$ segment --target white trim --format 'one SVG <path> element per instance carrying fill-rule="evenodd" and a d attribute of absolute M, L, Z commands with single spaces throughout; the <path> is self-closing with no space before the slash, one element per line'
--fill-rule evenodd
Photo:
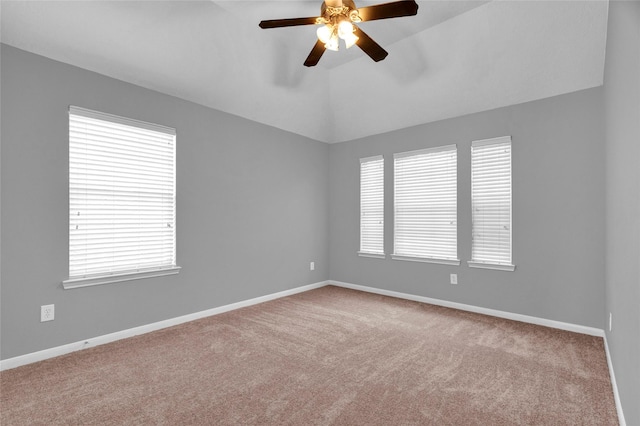
<path fill-rule="evenodd" d="M 383 253 L 373 253 L 363 252 L 359 251 L 358 254 L 359 256 L 364 257 L 381 259 L 385 259 L 386 257 L 387 256 Z"/>
<path fill-rule="evenodd" d="M 450 150 L 457 150 L 457 144 L 451 144 L 429 148 L 410 151 L 398 153 L 394 153 L 393 158 L 395 159 L 418 155 L 429 153 L 440 152 Z"/>
<path fill-rule="evenodd" d="M 133 127 L 138 127 L 171 135 L 176 136 L 176 130 L 170 127 L 148 122 L 138 120 L 84 108 L 71 105 L 69 107 L 69 114 L 73 114 L 79 116 L 101 120 Z"/>
<path fill-rule="evenodd" d="M 502 318 L 533 324 L 599 337 L 604 337 L 604 330 L 596 328 L 530 316 L 480 307 L 421 296 L 370 287 L 337 281 L 329 280 L 328 284 L 342 287 L 372 293 L 436 305 Z"/>
<path fill-rule="evenodd" d="M 63 286 L 65 290 L 99 285 L 141 279 L 179 274 L 181 267 L 177 266 L 171 266 L 173 267 L 137 272 L 132 272 L 92 277 L 75 278 L 66 280 L 62 282 Z"/>
<path fill-rule="evenodd" d="M 151 332 L 187 322 L 215 315 L 253 305 L 303 292 L 326 286 L 328 281 L 315 283 L 230 304 L 178 317 L 157 322 L 92 338 L 7 359 L 0 361 L 0 371 L 6 370 L 92 347 Z"/>
<path fill-rule="evenodd" d="M 509 222 L 508 226 L 509 234 L 509 263 L 513 264 L 513 157 L 513 149 L 511 136 L 505 136 L 488 139 L 472 141 L 471 146 L 471 197 L 472 235 L 475 235 L 474 205 L 476 204 L 476 197 L 474 197 L 474 153 L 474 148 L 500 144 L 509 144 L 509 185 L 510 189 L 509 200 Z M 493 267 L 483 266 L 482 263 L 473 258 L 474 254 L 475 238 L 472 238 L 472 258 L 473 266 L 470 262 L 469 267 L 472 267 L 510 271 L 514 271 L 516 266 L 510 265 L 512 269 L 501 267 Z"/>
<path fill-rule="evenodd" d="M 457 183 L 458 157 L 456 144 L 453 144 L 426 149 L 394 154 L 393 179 L 394 192 L 393 197 L 393 246 L 392 259 L 429 262 L 433 259 L 445 259 L 444 263 L 451 264 L 445 260 L 455 260 L 454 264 L 459 265 L 457 241 Z M 423 212 L 430 210 L 433 203 L 438 206 L 437 218 Z"/>
<path fill-rule="evenodd" d="M 391 257 L 393 260 L 410 261 L 415 262 L 432 263 L 449 265 L 453 265 L 457 266 L 461 264 L 459 259 L 440 259 L 436 258 L 416 257 L 392 254 Z"/>
<path fill-rule="evenodd" d="M 608 365 L 613 392 L 616 409 L 620 426 L 626 426 L 626 423 L 622 406 L 618 391 L 618 389 L 613 366 L 609 349 L 607 337 L 606 332 L 604 335 L 604 342 L 606 357 Z"/>
<path fill-rule="evenodd" d="M 359 198 L 359 214 L 360 218 L 359 229 L 359 252 L 378 254 L 384 254 L 384 224 L 385 220 L 384 203 L 384 159 L 382 155 L 365 158 L 360 159 Z"/>
<path fill-rule="evenodd" d="M 291 289 L 190 314 L 108 334 L 11 358 L 0 360 L 0 371 L 6 370 L 92 347 L 150 332 L 253 305 L 330 285 L 410 300 L 472 312 L 539 325 L 600 337 L 605 337 L 605 344 L 608 362 L 610 358 L 604 330 L 579 325 L 485 308 L 421 296 L 331 280 L 327 280 Z M 622 426 L 626 426 L 622 413 L 614 377 L 612 365 L 609 364 L 616 402 Z"/>
<path fill-rule="evenodd" d="M 474 268 L 489 269 L 493 270 L 510 271 L 514 271 L 516 267 L 515 265 L 499 264 L 494 264 L 481 262 L 471 261 L 467 261 L 468 266 Z"/>
<path fill-rule="evenodd" d="M 512 139 L 510 135 L 508 136 L 504 136 L 487 139 L 479 140 L 472 141 L 471 145 L 472 147 L 481 146 L 504 143 L 508 142 L 511 143 Z"/>
<path fill-rule="evenodd" d="M 375 156 L 368 157 L 362 158 L 360 158 L 360 162 L 361 164 L 373 161 L 384 160 L 383 155 L 377 155 Z"/>

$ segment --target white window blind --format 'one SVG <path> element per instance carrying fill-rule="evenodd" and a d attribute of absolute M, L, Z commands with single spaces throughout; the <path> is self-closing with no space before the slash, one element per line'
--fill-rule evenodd
<path fill-rule="evenodd" d="M 382 156 L 376 156 L 374 157 L 364 158 L 360 160 L 360 249 L 359 254 L 380 257 L 384 257 L 384 160 Z"/>
<path fill-rule="evenodd" d="M 472 142 L 471 151 L 472 205 L 472 259 L 469 266 L 486 267 L 491 264 L 497 269 L 513 270 L 512 261 L 511 205 L 512 197 L 511 172 L 511 136 Z"/>
<path fill-rule="evenodd" d="M 70 203 L 69 256 L 69 280 L 65 281 L 65 288 L 79 286 L 75 282 L 110 277 L 106 282 L 121 281 L 128 275 L 150 276 L 163 275 L 162 271 L 176 270 L 175 183 L 175 130 L 161 126 L 74 107 L 69 108 L 69 197 Z"/>
<path fill-rule="evenodd" d="M 457 149 L 455 144 L 430 149 L 394 154 L 394 183 L 395 187 L 394 200 L 394 259 L 426 261 L 433 261 L 438 263 L 459 264 L 457 257 Z"/>

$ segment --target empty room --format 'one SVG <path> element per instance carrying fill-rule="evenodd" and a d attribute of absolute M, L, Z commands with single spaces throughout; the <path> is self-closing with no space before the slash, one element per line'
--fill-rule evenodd
<path fill-rule="evenodd" d="M 33 1 L 0 1 L 0 425 L 640 425 L 640 2 L 615 0 L 479 0 Z"/>

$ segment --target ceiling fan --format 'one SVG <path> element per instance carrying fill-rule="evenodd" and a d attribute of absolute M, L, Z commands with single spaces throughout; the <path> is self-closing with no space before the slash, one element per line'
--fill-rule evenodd
<path fill-rule="evenodd" d="M 263 29 L 306 25 L 321 25 L 317 31 L 318 40 L 303 64 L 308 67 L 315 66 L 319 61 L 326 49 L 337 51 L 339 47 L 339 39 L 343 39 L 347 48 L 355 44 L 376 62 L 383 60 L 389 54 L 385 50 L 358 27 L 354 23 L 390 18 L 417 15 L 418 4 L 413 0 L 405 0 L 364 7 L 358 9 L 352 0 L 324 0 L 321 6 L 321 15 L 316 17 L 264 20 L 258 25 Z"/>

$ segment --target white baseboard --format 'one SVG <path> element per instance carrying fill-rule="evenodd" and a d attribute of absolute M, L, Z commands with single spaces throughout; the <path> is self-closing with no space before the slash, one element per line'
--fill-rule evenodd
<path fill-rule="evenodd" d="M 329 284 L 341 287 L 383 295 L 415 301 L 462 310 L 497 317 L 528 323 L 594 336 L 603 337 L 605 332 L 601 329 L 568 323 L 552 320 L 481 307 L 443 300 L 382 289 L 331 280 L 329 280 Z"/>
<path fill-rule="evenodd" d="M 295 288 L 235 303 L 145 325 L 100 336 L 7 359 L 0 361 L 0 371 L 5 370 L 40 361 L 80 350 L 147 333 L 191 321 L 272 300 L 303 292 L 328 285 L 333 285 L 341 287 L 431 304 L 508 319 L 600 337 L 604 337 L 604 331 L 600 329 L 529 316 L 432 298 L 337 281 L 328 280 Z"/>
<path fill-rule="evenodd" d="M 328 280 L 238 302 L 186 315 L 104 335 L 4 360 L 0 360 L 0 371 L 6 370 L 92 347 L 143 334 L 191 321 L 211 316 L 295 294 L 330 285 L 425 303 L 493 316 L 528 323 L 590 335 L 604 338 L 605 351 L 610 374 L 616 408 L 619 420 L 620 426 L 626 426 L 606 336 L 604 330 L 595 328 L 524 315 L 426 297 L 332 280 Z"/>
<path fill-rule="evenodd" d="M 612 385 L 614 398 L 620 426 L 626 426 L 626 423 L 618 391 L 618 389 L 613 366 L 609 349 L 606 333 L 605 332 L 604 339 L 606 356 L 609 370 L 611 383 Z"/>
<path fill-rule="evenodd" d="M 178 317 L 104 335 L 19 356 L 0 361 L 0 371 L 6 370 L 66 354 L 80 350 L 147 333 L 187 322 L 257 304 L 318 288 L 326 286 L 329 281 L 324 281 L 307 285 L 222 306 Z"/>

